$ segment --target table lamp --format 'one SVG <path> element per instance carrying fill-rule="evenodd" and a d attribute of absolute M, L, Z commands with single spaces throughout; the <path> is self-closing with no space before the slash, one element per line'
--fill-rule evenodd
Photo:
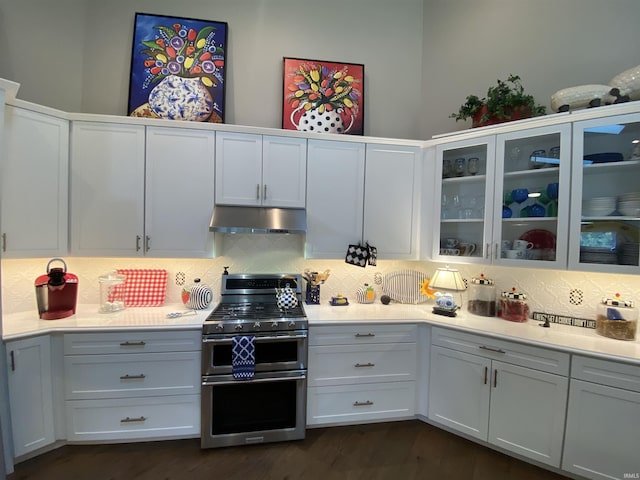
<path fill-rule="evenodd" d="M 428 286 L 434 290 L 453 291 L 462 291 L 467 288 L 460 273 L 457 269 L 453 269 L 448 267 L 442 268 L 438 268 L 432 277 Z M 452 317 L 456 316 L 456 311 L 461 307 L 456 304 L 451 295 L 436 294 L 437 297 L 436 304 L 433 308 L 433 313 Z"/>

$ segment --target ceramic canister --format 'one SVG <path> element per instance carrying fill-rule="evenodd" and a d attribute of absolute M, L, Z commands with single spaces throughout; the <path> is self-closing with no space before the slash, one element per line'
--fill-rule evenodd
<path fill-rule="evenodd" d="M 213 297 L 213 293 L 210 287 L 200 283 L 200 278 L 195 278 L 193 285 L 185 286 L 182 291 L 182 300 L 185 306 L 190 309 L 203 309 L 209 306 Z"/>

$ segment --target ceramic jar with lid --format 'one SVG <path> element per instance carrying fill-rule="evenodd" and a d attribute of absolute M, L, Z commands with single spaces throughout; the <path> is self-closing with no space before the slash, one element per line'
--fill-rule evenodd
<path fill-rule="evenodd" d="M 621 340 L 635 340 L 636 336 L 638 319 L 638 310 L 634 305 L 634 301 L 625 300 L 621 298 L 620 294 L 616 294 L 613 298 L 604 297 L 597 306 L 596 327 L 596 332 L 601 335 L 610 338 Z"/>
<path fill-rule="evenodd" d="M 506 320 L 517 322 L 525 322 L 528 320 L 529 312 L 529 308 L 527 302 L 527 298 L 526 293 L 518 292 L 515 287 L 510 291 L 506 292 L 502 292 L 500 300 L 500 306 L 498 316 Z"/>
<path fill-rule="evenodd" d="M 479 275 L 481 276 L 472 278 L 469 288 L 469 298 L 467 308 L 469 313 L 482 316 L 495 317 L 497 312 L 497 302 L 494 281 L 485 277 L 483 273 Z"/>
<path fill-rule="evenodd" d="M 359 288 L 356 292 L 356 298 L 358 303 L 365 304 L 369 304 L 374 302 L 376 297 L 374 288 L 365 283 L 364 286 Z"/>
<path fill-rule="evenodd" d="M 193 284 L 183 287 L 181 296 L 183 303 L 187 308 L 197 310 L 207 308 L 211 302 L 213 297 L 212 289 L 208 286 L 201 283 L 199 278 L 195 278 Z"/>

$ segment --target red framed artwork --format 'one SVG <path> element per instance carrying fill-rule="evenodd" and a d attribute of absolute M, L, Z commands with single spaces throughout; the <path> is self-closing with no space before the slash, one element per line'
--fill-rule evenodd
<path fill-rule="evenodd" d="M 282 128 L 309 132 L 363 135 L 364 117 L 364 65 L 284 57 L 283 63 L 284 71 Z"/>

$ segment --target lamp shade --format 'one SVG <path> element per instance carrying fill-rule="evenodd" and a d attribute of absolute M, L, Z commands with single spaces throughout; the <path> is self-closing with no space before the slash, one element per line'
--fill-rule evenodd
<path fill-rule="evenodd" d="M 429 287 L 435 290 L 464 291 L 467 288 L 460 273 L 458 270 L 447 267 L 445 268 L 438 268 L 430 280 Z"/>

